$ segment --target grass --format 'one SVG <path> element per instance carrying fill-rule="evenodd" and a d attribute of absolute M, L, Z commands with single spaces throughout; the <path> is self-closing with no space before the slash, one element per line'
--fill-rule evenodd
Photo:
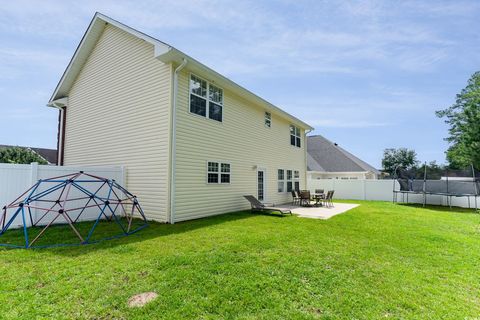
<path fill-rule="evenodd" d="M 379 202 L 360 202 L 359 207 L 325 221 L 292 217 L 279 218 L 242 212 L 171 225 L 153 224 L 133 236 L 88 246 L 33 250 L 0 249 L 0 319 L 41 319 L 45 318 L 68 319 L 178 319 L 182 318 L 225 319 L 480 319 L 480 215 L 467 210 L 452 210 L 436 207 L 423 208 Z M 154 290 L 160 297 L 143 308 L 129 309 L 126 303 L 131 295 Z M 61 229 L 57 229 L 57 238 L 62 236 Z"/>

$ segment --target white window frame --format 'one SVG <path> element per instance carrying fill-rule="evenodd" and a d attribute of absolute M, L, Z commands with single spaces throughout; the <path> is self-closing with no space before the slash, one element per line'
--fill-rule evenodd
<path fill-rule="evenodd" d="M 295 189 L 295 185 L 298 181 L 299 187 L 298 189 L 300 189 L 300 174 L 299 170 L 293 170 L 293 190 L 297 190 Z"/>
<path fill-rule="evenodd" d="M 224 107 L 224 89 L 216 84 L 212 84 L 207 80 L 193 73 L 189 73 L 189 93 L 188 98 L 189 96 L 188 110 L 190 114 L 210 120 L 219 123 L 223 123 Z M 191 111 L 191 94 L 199 98 L 206 100 L 206 112 L 205 116 L 200 115 Z M 205 81 L 207 85 L 206 90 L 206 97 L 203 97 L 197 94 L 192 92 L 191 82 L 192 80 L 192 76 L 193 76 L 201 80 Z M 220 121 L 213 119 L 209 118 L 209 106 L 210 102 L 215 104 L 221 106 L 222 110 L 221 119 Z M 210 94 L 209 96 L 210 89 L 210 85 L 211 85 L 221 90 L 222 96 L 221 103 L 210 100 Z"/>
<path fill-rule="evenodd" d="M 293 190 L 294 190 L 293 170 L 287 169 L 286 171 L 285 169 L 286 178 L 285 176 L 286 185 L 286 189 L 285 189 L 287 193 L 292 191 Z M 291 184 L 291 190 L 289 190 L 288 185 L 289 181 Z M 288 172 L 290 172 L 290 180 L 289 177 Z"/>
<path fill-rule="evenodd" d="M 206 183 L 209 185 L 216 185 L 220 184 L 223 185 L 227 185 L 231 184 L 232 172 L 232 167 L 231 163 L 225 161 L 221 161 L 213 160 L 211 161 L 207 161 L 206 164 L 207 170 L 206 179 Z M 209 170 L 209 163 L 217 163 L 218 167 L 218 172 L 210 171 Z M 209 182 L 208 178 L 209 174 L 217 174 L 218 178 L 217 182 Z M 221 182 L 221 178 L 222 174 L 226 175 L 227 173 L 229 176 L 229 182 Z M 222 172 L 222 164 L 227 164 L 229 167 L 229 172 Z"/>
<path fill-rule="evenodd" d="M 284 193 L 286 189 L 285 186 L 285 169 L 277 169 L 277 192 L 280 193 Z M 279 171 L 282 171 L 283 173 L 283 179 L 279 179 Z M 282 186 L 282 191 L 279 191 L 278 185 L 279 186 L 281 182 Z"/>
<path fill-rule="evenodd" d="M 271 112 L 265 111 L 264 116 L 264 124 L 266 128 L 271 128 L 272 123 L 272 119 Z"/>
<path fill-rule="evenodd" d="M 290 142 L 289 140 L 290 145 L 296 147 L 301 148 L 302 143 L 301 130 L 300 128 L 292 124 L 291 123 L 289 127 L 290 133 Z M 292 144 L 291 141 L 292 136 L 295 137 L 295 144 Z M 297 144 L 298 140 L 300 142 L 299 145 Z M 293 129 L 293 135 L 292 132 L 292 127 Z"/>

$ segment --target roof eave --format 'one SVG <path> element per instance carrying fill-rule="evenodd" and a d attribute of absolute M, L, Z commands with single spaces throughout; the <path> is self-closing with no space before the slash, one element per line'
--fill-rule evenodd
<path fill-rule="evenodd" d="M 262 105 L 266 109 L 287 119 L 298 125 L 304 129 L 311 131 L 315 129 L 301 120 L 293 116 L 255 94 L 241 86 L 224 76 L 191 57 L 171 46 L 168 50 L 155 56 L 157 59 L 165 63 L 175 63 L 180 64 L 185 59 L 189 61 L 187 66 L 189 70 L 205 75 L 209 78 L 208 80 L 234 92 L 241 97 L 257 104 Z"/>
<path fill-rule="evenodd" d="M 53 101 L 66 97 L 78 74 L 85 63 L 89 54 L 97 42 L 107 24 L 113 25 L 133 35 L 150 43 L 154 46 L 154 57 L 165 63 L 181 63 L 183 59 L 187 59 L 189 68 L 193 71 L 197 70 L 203 74 L 207 74 L 210 79 L 223 87 L 231 90 L 240 96 L 248 100 L 264 106 L 268 110 L 280 115 L 284 118 L 288 119 L 306 130 L 312 131 L 314 128 L 297 118 L 286 112 L 222 75 L 189 56 L 161 41 L 128 26 L 122 23 L 100 13 L 96 12 L 76 50 L 54 91 L 47 105 L 48 106 L 53 106 Z"/>

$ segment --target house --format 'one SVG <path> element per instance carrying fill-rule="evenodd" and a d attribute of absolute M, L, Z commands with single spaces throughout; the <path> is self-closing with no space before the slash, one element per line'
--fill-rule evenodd
<path fill-rule="evenodd" d="M 342 148 L 336 143 L 332 142 L 320 135 L 307 136 L 307 161 L 308 171 L 307 175 L 311 179 L 377 179 L 380 174 L 378 170 Z"/>
<path fill-rule="evenodd" d="M 53 165 L 57 164 L 57 150 L 55 149 L 40 148 L 32 147 L 19 146 L 5 145 L 0 145 L 0 148 L 16 147 L 29 150 L 33 152 L 39 156 L 41 158 L 46 161 L 48 165 Z"/>
<path fill-rule="evenodd" d="M 306 136 L 313 128 L 173 47 L 97 12 L 47 105 L 60 109 L 58 142 L 60 165 L 124 165 L 127 171 L 127 188 L 138 196 L 148 219 L 171 223 L 250 208 L 242 195 L 251 194 L 266 202 L 283 203 L 291 201 L 289 190 L 306 186 Z"/>

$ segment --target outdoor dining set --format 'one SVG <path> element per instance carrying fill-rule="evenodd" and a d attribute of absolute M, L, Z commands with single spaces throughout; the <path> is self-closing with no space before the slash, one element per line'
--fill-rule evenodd
<path fill-rule="evenodd" d="M 293 190 L 291 191 L 293 199 L 292 205 L 299 205 L 305 207 L 317 207 L 321 206 L 326 207 L 333 207 L 333 200 L 334 190 L 330 190 L 325 193 L 323 189 L 315 189 L 315 193 L 311 193 L 310 190 L 299 190 L 301 191 Z"/>

